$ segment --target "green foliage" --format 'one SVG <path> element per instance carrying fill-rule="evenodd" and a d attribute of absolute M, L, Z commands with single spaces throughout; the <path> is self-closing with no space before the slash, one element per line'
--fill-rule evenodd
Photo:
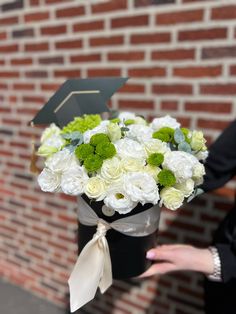
<path fill-rule="evenodd" d="M 158 139 L 164 142 L 173 142 L 174 138 L 174 129 L 173 129 L 169 127 L 164 127 L 162 128 L 157 131 L 153 133 L 152 137 L 156 139 Z"/>
<path fill-rule="evenodd" d="M 94 115 L 90 114 L 92 115 L 85 115 L 81 117 L 75 117 L 73 121 L 69 122 L 62 130 L 62 134 L 75 132 L 76 131 L 83 133 L 88 130 L 92 129 L 99 125 L 101 122 L 101 117 L 98 115 Z"/>

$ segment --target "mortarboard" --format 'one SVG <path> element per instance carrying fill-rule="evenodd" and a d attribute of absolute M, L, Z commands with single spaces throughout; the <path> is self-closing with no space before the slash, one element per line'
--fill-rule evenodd
<path fill-rule="evenodd" d="M 72 121 L 74 117 L 83 115 L 84 114 L 95 114 L 110 111 L 106 104 L 111 97 L 118 89 L 124 85 L 128 78 L 116 77 L 108 77 L 106 78 L 98 78 L 76 79 L 68 79 L 55 93 L 38 113 L 31 122 L 34 124 L 45 124 L 54 123 L 61 127 Z"/>

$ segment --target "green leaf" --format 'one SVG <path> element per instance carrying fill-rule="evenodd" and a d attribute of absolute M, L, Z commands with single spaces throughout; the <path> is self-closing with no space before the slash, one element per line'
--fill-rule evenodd
<path fill-rule="evenodd" d="M 185 137 L 182 131 L 178 128 L 177 128 L 174 133 L 174 138 L 175 142 L 179 144 L 185 141 Z"/>
<path fill-rule="evenodd" d="M 124 132 L 129 131 L 129 128 L 125 127 L 121 127 L 121 131 Z"/>
<path fill-rule="evenodd" d="M 191 148 L 191 146 L 186 142 L 182 142 L 178 145 L 178 149 L 179 151 L 183 151 L 187 153 L 192 153 Z"/>

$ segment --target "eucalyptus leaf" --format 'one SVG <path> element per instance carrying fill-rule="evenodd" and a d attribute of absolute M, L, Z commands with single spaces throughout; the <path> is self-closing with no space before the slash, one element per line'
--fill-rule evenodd
<path fill-rule="evenodd" d="M 71 152 L 69 153 L 73 153 L 75 151 L 76 147 L 77 146 L 69 145 L 65 147 Z"/>
<path fill-rule="evenodd" d="M 121 131 L 124 132 L 129 131 L 129 128 L 125 127 L 121 127 Z"/>
<path fill-rule="evenodd" d="M 71 138 L 71 133 L 65 133 L 61 134 L 61 136 L 62 137 L 67 140 L 70 140 Z"/>
<path fill-rule="evenodd" d="M 119 114 L 119 111 L 115 110 L 111 110 L 110 113 L 110 118 L 111 120 L 117 118 L 118 118 Z"/>
<path fill-rule="evenodd" d="M 185 138 L 183 132 L 178 128 L 177 128 L 174 133 L 174 138 L 175 142 L 179 144 L 185 141 Z"/>
<path fill-rule="evenodd" d="M 187 202 L 188 203 L 193 200 L 193 199 L 199 195 L 203 194 L 204 192 L 204 190 L 200 188 L 196 188 L 192 194 L 188 197 Z"/>
<path fill-rule="evenodd" d="M 191 150 L 191 146 L 186 142 L 181 142 L 178 146 L 178 150 L 181 151 L 183 151 L 187 153 L 191 153 L 192 151 Z"/>

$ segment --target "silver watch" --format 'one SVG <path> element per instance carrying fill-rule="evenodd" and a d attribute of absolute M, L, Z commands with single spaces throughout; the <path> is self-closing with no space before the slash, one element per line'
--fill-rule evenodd
<path fill-rule="evenodd" d="M 207 278 L 212 281 L 222 281 L 221 270 L 221 263 L 218 251 L 216 247 L 211 246 L 207 248 L 210 250 L 210 251 L 212 255 L 214 265 L 214 269 L 213 274 L 208 275 Z"/>

